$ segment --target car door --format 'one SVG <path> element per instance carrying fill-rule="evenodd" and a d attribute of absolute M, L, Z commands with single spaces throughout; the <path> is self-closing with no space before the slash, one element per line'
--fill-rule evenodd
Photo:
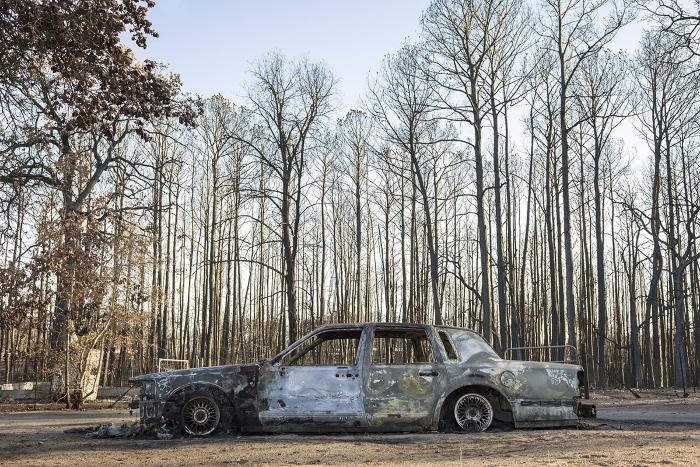
<path fill-rule="evenodd" d="M 276 362 L 263 368 L 261 382 L 261 422 L 269 431 L 314 431 L 332 429 L 350 429 L 366 426 L 366 420 L 362 402 L 361 369 L 359 363 L 363 337 L 363 328 L 327 330 L 311 335 Z"/>
<path fill-rule="evenodd" d="M 438 355 L 432 335 L 426 327 L 385 327 L 377 326 L 373 330 L 365 361 L 367 368 L 364 383 L 364 405 L 370 427 L 389 430 L 395 429 L 428 428 L 432 425 L 434 410 L 438 400 L 440 384 L 445 375 L 444 365 L 436 359 Z"/>

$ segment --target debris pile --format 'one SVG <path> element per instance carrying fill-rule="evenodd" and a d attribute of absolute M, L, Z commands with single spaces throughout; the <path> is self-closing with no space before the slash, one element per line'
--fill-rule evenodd
<path fill-rule="evenodd" d="M 169 440 L 174 438 L 174 435 L 164 426 L 163 426 L 157 431 L 156 435 L 159 440 Z"/>
<path fill-rule="evenodd" d="M 126 423 L 119 426 L 109 423 L 98 426 L 96 430 L 89 432 L 84 435 L 85 438 L 106 438 L 129 437 L 135 434 L 140 434 L 140 428 L 138 424 L 133 424 L 130 426 Z"/>
<path fill-rule="evenodd" d="M 64 433 L 71 434 L 82 434 L 85 438 L 92 439 L 121 438 L 149 437 L 154 435 L 161 440 L 169 440 L 175 437 L 168 426 L 164 424 L 158 428 L 145 426 L 135 422 L 130 424 L 125 423 L 120 425 L 115 425 L 111 423 L 103 424 L 94 427 L 80 428 L 74 428 L 63 431 Z"/>

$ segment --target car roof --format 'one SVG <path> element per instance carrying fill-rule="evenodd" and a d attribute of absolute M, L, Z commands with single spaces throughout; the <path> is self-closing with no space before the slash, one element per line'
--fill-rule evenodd
<path fill-rule="evenodd" d="M 412 323 L 400 323 L 378 322 L 368 322 L 364 323 L 335 323 L 322 325 L 314 329 L 314 331 L 334 329 L 356 329 L 368 326 L 395 328 L 420 328 L 431 327 L 443 329 L 451 329 L 474 332 L 470 329 L 453 326 L 435 325 Z"/>
<path fill-rule="evenodd" d="M 296 341 L 273 357 L 271 361 L 276 361 L 289 351 L 299 345 L 305 339 L 320 332 L 331 330 L 344 330 L 363 329 L 370 326 L 376 327 L 401 329 L 403 328 L 424 329 L 431 327 L 442 329 L 450 329 L 474 332 L 464 328 L 446 326 L 437 326 L 425 324 L 407 323 L 368 322 L 364 323 L 339 323 L 327 324 L 319 326 L 300 338 Z"/>

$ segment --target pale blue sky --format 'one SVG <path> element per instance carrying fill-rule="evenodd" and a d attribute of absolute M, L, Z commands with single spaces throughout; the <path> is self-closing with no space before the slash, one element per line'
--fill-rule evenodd
<path fill-rule="evenodd" d="M 307 56 L 313 60 L 325 60 L 339 80 L 339 96 L 345 106 L 354 106 L 363 92 L 370 70 L 377 71 L 385 54 L 397 50 L 405 39 L 417 31 L 421 12 L 428 6 L 430 0 L 227 0 L 158 0 L 149 17 L 161 37 L 151 40 L 146 51 L 137 50 L 137 55 L 169 64 L 172 70 L 180 74 L 186 90 L 206 96 L 219 92 L 240 103 L 245 92 L 243 86 L 249 63 L 272 49 L 277 49 L 290 57 Z"/>

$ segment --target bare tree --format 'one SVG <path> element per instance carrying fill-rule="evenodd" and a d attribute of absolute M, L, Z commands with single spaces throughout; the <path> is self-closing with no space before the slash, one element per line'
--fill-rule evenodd
<path fill-rule="evenodd" d="M 351 110 L 339 123 L 338 134 L 342 152 L 347 163 L 344 171 L 348 173 L 352 186 L 353 200 L 355 219 L 355 266 L 354 281 L 355 319 L 360 320 L 362 316 L 362 270 L 363 226 L 363 198 L 367 188 L 367 172 L 369 160 L 370 146 L 369 138 L 372 131 L 370 117 L 361 111 Z"/>
<path fill-rule="evenodd" d="M 307 168 L 307 153 L 318 124 L 331 110 L 333 89 L 335 81 L 330 71 L 322 63 L 312 63 L 306 60 L 291 62 L 279 53 L 272 53 L 256 63 L 251 70 L 252 80 L 249 86 L 248 98 L 261 128 L 259 140 L 244 139 L 276 177 L 281 187 L 274 191 L 266 191 L 269 201 L 276 206 L 280 214 L 281 241 L 284 260 L 284 278 L 287 301 L 288 341 L 293 342 L 298 336 L 296 271 L 303 197 L 302 189 Z"/>
<path fill-rule="evenodd" d="M 505 159 L 506 169 L 509 161 L 507 127 L 507 107 L 516 104 L 522 97 L 527 71 L 519 68 L 524 66 L 523 57 L 528 45 L 527 36 L 531 31 L 529 12 L 520 0 L 494 2 L 494 21 L 489 30 L 491 46 L 487 51 L 486 84 L 492 129 L 493 147 L 492 152 L 495 213 L 496 259 L 499 322 L 499 338 L 504 351 L 510 336 L 513 343 L 512 347 L 520 346 L 517 313 L 511 313 L 511 328 L 509 333 L 507 327 L 508 322 L 506 296 L 507 270 L 513 269 L 506 264 L 507 251 L 504 243 L 503 224 L 510 224 L 510 215 L 504 216 L 501 189 L 501 158 Z M 506 140 L 502 142 L 500 121 L 501 117 L 505 120 L 506 130 Z M 509 174 L 506 172 L 506 185 L 509 181 Z M 501 143 L 505 148 L 501 153 Z M 506 235 L 510 235 L 509 228 Z"/>
<path fill-rule="evenodd" d="M 668 34 L 672 39 L 676 47 L 684 50 L 682 60 L 700 56 L 700 0 L 694 0 L 690 2 L 681 2 L 677 0 L 656 0 L 651 2 L 642 2 L 642 6 L 651 14 L 652 19 L 656 21 L 660 26 L 660 30 Z"/>
<path fill-rule="evenodd" d="M 612 133 L 628 114 L 633 94 L 625 79 L 629 72 L 624 56 L 603 50 L 586 58 L 581 67 L 581 71 L 574 83 L 573 96 L 577 104 L 578 112 L 585 124 L 585 130 L 592 136 L 593 182 L 594 196 L 597 284 L 598 334 L 597 350 L 598 360 L 598 385 L 606 386 L 605 348 L 607 336 L 607 318 L 605 256 L 605 238 L 603 230 L 603 200 L 601 175 L 604 151 L 608 148 Z"/>
<path fill-rule="evenodd" d="M 475 163 L 477 225 L 481 271 L 480 299 L 482 307 L 482 332 L 487 340 L 492 341 L 492 322 L 489 257 L 489 241 L 486 228 L 484 168 L 483 143 L 484 123 L 488 110 L 488 100 L 486 96 L 486 71 L 489 54 L 494 46 L 489 29 L 497 23 L 495 2 L 476 0 L 434 0 L 425 13 L 422 21 L 425 34 L 430 70 L 427 74 L 434 82 L 439 94 L 435 105 L 446 112 L 446 120 L 468 124 L 472 131 L 472 139 L 462 139 L 473 151 Z"/>
<path fill-rule="evenodd" d="M 425 68 L 418 48 L 413 45 L 404 45 L 400 51 L 385 60 L 380 82 L 370 89 L 370 111 L 378 121 L 380 127 L 389 141 L 396 145 L 409 156 L 416 187 L 420 193 L 425 220 L 430 267 L 430 276 L 433 317 L 435 324 L 442 324 L 442 314 L 439 293 L 439 269 L 435 227 L 432 222 L 431 206 L 425 174 L 425 160 L 426 146 L 433 142 L 428 138 L 429 127 L 435 124 L 429 119 L 435 93 L 431 82 L 424 73 Z"/>
<path fill-rule="evenodd" d="M 563 2 L 556 0 L 544 0 L 544 19 L 541 25 L 548 49 L 558 57 L 558 69 L 556 73 L 558 78 L 560 102 L 559 107 L 559 122 L 561 137 L 563 222 L 566 285 L 567 343 L 576 347 L 577 342 L 575 329 L 574 268 L 571 218 L 569 132 L 579 123 L 570 121 L 570 87 L 585 60 L 600 51 L 631 18 L 629 5 L 625 3 L 617 3 L 613 0 L 570 0 Z M 605 17 L 607 11 L 612 11 Z"/>

